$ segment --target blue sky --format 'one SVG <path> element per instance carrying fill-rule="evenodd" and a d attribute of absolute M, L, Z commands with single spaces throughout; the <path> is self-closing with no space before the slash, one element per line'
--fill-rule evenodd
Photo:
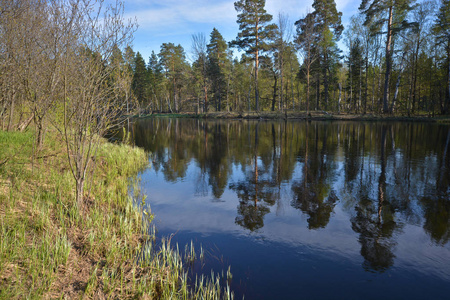
<path fill-rule="evenodd" d="M 136 18 L 139 26 L 134 35 L 133 49 L 140 52 L 147 62 L 152 51 L 159 52 L 161 44 L 170 42 L 182 45 L 189 59 L 191 55 L 192 34 L 204 33 L 209 43 L 209 35 L 215 26 L 227 41 L 235 40 L 238 30 L 238 26 L 236 22 L 237 14 L 234 8 L 234 0 L 164 0 L 160 1 L 148 0 L 125 0 L 125 18 Z M 302 17 L 307 11 L 311 11 L 313 0 L 266 0 L 266 10 L 274 16 L 275 22 L 280 11 L 288 15 L 292 23 Z M 337 9 L 343 13 L 343 25 L 347 25 L 351 16 L 357 12 L 360 1 L 342 0 L 336 0 Z"/>

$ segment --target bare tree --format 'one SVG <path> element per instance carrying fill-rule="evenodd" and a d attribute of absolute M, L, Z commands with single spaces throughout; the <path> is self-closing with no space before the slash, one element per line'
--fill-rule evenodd
<path fill-rule="evenodd" d="M 22 80 L 26 71 L 26 59 L 24 43 L 28 41 L 25 37 L 27 33 L 26 28 L 30 21 L 28 14 L 30 13 L 30 1 L 20 1 L 0 0 L 0 55 L 1 59 L 0 66 L 0 82 L 1 86 L 0 93 L 1 105 L 0 116 L 2 120 L 2 128 L 7 123 L 6 128 L 9 132 L 15 128 L 14 124 L 16 117 L 15 115 L 17 107 L 23 105 L 23 101 L 24 96 L 23 89 L 24 85 Z"/>
<path fill-rule="evenodd" d="M 283 101 L 283 95 L 284 73 L 285 60 L 286 52 L 286 48 L 291 38 L 292 32 L 291 28 L 292 24 L 289 19 L 288 15 L 280 12 L 278 15 L 277 25 L 278 27 L 275 31 L 275 44 L 274 42 L 275 53 L 276 67 L 279 71 L 280 83 L 280 94 L 279 109 L 285 109 L 286 105 Z"/>
<path fill-rule="evenodd" d="M 193 57 L 195 62 L 198 66 L 200 70 L 202 88 L 204 96 L 204 106 L 206 111 L 208 100 L 208 92 L 207 61 L 207 44 L 205 35 L 203 33 L 200 33 L 192 35 L 192 49 Z"/>
<path fill-rule="evenodd" d="M 118 117 L 125 103 L 116 97 L 117 89 L 123 89 L 125 80 L 119 80 L 111 81 L 111 75 L 119 66 L 115 65 L 110 59 L 116 46 L 122 47 L 128 44 L 135 28 L 134 23 L 123 24 L 123 3 L 117 0 L 113 5 L 105 6 L 102 0 L 79 0 L 66 2 L 66 9 L 77 16 L 72 23 L 70 35 L 78 38 L 73 42 L 66 43 L 64 48 L 65 52 L 63 71 L 63 94 L 64 120 L 60 130 L 63 134 L 67 149 L 70 168 L 76 183 L 76 199 L 78 207 L 82 207 L 84 185 L 87 173 L 92 157 L 96 155 L 100 140 L 106 131 L 117 125 L 119 121 Z M 125 72 L 118 75 L 128 76 Z M 129 89 L 128 85 L 125 89 Z"/>

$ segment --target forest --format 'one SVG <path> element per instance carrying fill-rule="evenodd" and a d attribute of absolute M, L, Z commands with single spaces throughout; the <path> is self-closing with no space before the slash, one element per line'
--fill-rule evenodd
<path fill-rule="evenodd" d="M 122 24 L 114 23 L 123 9 L 123 3 L 106 13 L 109 17 L 99 15 L 88 0 L 78 1 L 78 16 L 70 14 L 69 2 L 29 0 L 25 1 L 1 1 L 0 122 L 3 129 L 25 129 L 33 120 L 40 132 L 46 118 L 51 119 L 60 112 L 64 102 L 64 94 L 82 90 L 96 99 L 104 98 L 113 99 L 116 113 L 143 114 L 158 112 L 185 112 L 302 111 L 321 111 L 339 113 L 366 114 L 425 115 L 446 114 L 450 113 L 450 1 L 364 0 L 359 4 L 359 13 L 351 17 L 348 28 L 344 28 L 334 0 L 315 0 L 306 16 L 291 16 L 281 13 L 275 18 L 265 11 L 265 0 L 240 0 L 234 3 L 239 29 L 235 40 L 226 41 L 215 27 L 208 37 L 203 33 L 192 34 L 192 46 L 190 50 L 170 42 L 161 44 L 159 53 L 153 52 L 147 60 L 131 46 L 133 33 L 137 24 L 121 19 Z M 82 28 L 90 22 L 95 34 Z M 89 21 L 83 24 L 80 18 L 82 14 L 89 17 Z M 109 20 L 110 24 L 101 24 L 102 20 Z M 78 71 L 85 72 L 83 79 Z"/>
<path fill-rule="evenodd" d="M 290 16 L 297 19 L 292 23 L 288 15 L 281 13 L 275 18 L 265 11 L 265 0 L 241 0 L 234 3 L 240 30 L 235 40 L 226 41 L 215 27 L 208 37 L 203 33 L 192 34 L 192 49 L 187 49 L 169 42 L 161 45 L 159 53 L 153 52 L 147 61 L 139 52 L 127 47 L 120 58 L 133 75 L 132 84 L 133 105 L 143 113 L 156 112 L 195 112 L 202 113 L 218 111 L 322 111 L 338 113 L 420 115 L 449 114 L 450 1 L 421 1 L 404 0 L 362 1 L 359 5 L 359 14 L 352 16 L 348 28 L 343 28 L 341 12 L 337 11 L 335 0 L 315 0 L 309 13 L 303 16 Z M 344 44 L 346 49 L 340 49 L 338 44 Z"/>

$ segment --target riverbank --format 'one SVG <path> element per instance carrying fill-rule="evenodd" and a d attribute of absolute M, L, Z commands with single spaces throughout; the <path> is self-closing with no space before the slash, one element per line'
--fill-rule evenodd
<path fill-rule="evenodd" d="M 388 115 L 364 114 L 341 114 L 311 111 L 307 114 L 304 112 L 295 112 L 289 111 L 285 113 L 277 112 L 211 112 L 204 114 L 197 114 L 192 112 L 174 113 L 157 113 L 139 116 L 140 118 L 163 117 L 192 118 L 217 119 L 251 119 L 274 120 L 284 120 L 288 119 L 297 120 L 304 120 L 335 121 L 341 120 L 342 121 L 410 121 L 433 122 L 441 122 L 450 123 L 450 116 L 438 116 L 418 115 L 414 116 Z"/>
<path fill-rule="evenodd" d="M 32 130 L 23 133 L 0 131 L 0 299 L 21 298 L 112 298 L 182 299 L 212 296 L 218 298 L 231 298 L 230 292 L 224 293 L 219 280 L 190 280 L 183 266 L 184 261 L 181 254 L 171 249 L 170 242 L 160 241 L 160 248 L 154 245 L 155 236 L 148 233 L 152 217 L 150 212 L 146 212 L 136 203 L 141 203 L 136 174 L 148 165 L 148 155 L 141 149 L 122 144 L 118 145 L 103 141 L 94 162 L 95 168 L 89 170 L 90 179 L 86 184 L 84 202 L 81 208 L 76 205 L 74 183 L 67 161 L 67 153 L 59 136 L 51 132 L 47 133 L 44 146 L 36 153 L 33 144 L 35 138 Z M 129 194 L 129 188 L 134 182 L 133 197 Z M 146 259 L 136 259 L 144 254 Z"/>

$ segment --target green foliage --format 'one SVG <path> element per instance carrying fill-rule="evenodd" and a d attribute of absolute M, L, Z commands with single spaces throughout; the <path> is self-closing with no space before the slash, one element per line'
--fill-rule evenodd
<path fill-rule="evenodd" d="M 344 28 L 341 21 L 342 12 L 338 12 L 336 8 L 336 4 L 334 0 L 315 0 L 312 5 L 314 9 L 313 13 L 316 19 L 318 31 L 323 33 L 331 30 L 333 31 L 333 35 L 336 40 L 339 40 Z M 333 38 L 327 37 L 322 38 L 331 40 Z"/>
<path fill-rule="evenodd" d="M 241 0 L 234 3 L 235 8 L 238 13 L 237 20 L 240 32 L 238 34 L 236 40 L 232 42 L 233 47 L 235 45 L 250 55 L 255 55 L 255 53 L 269 49 L 268 41 L 272 39 L 276 28 L 276 25 L 268 23 L 272 21 L 272 16 L 265 11 L 265 0 Z"/>
<path fill-rule="evenodd" d="M 135 97 L 136 95 L 137 100 L 141 105 L 145 105 L 148 98 L 149 77 L 147 68 L 144 60 L 141 54 L 137 51 L 134 61 L 134 71 L 132 83 L 132 87 Z"/>
<path fill-rule="evenodd" d="M 265 11 L 265 0 L 240 0 L 234 3 L 235 8 L 238 13 L 237 22 L 239 25 L 239 30 L 236 40 L 231 42 L 231 46 L 236 46 L 245 51 L 247 55 L 252 55 L 255 64 L 254 71 L 254 79 L 255 83 L 254 87 L 255 93 L 255 107 L 256 111 L 259 111 L 259 86 L 258 81 L 259 61 L 259 57 L 263 51 L 269 50 L 269 46 L 268 42 L 273 39 L 275 33 L 276 25 L 268 23 L 272 20 L 272 16 Z"/>
<path fill-rule="evenodd" d="M 350 50 L 348 61 L 348 67 L 349 71 L 347 81 L 348 79 L 348 91 L 350 94 L 349 100 L 356 113 L 360 105 L 357 105 L 357 100 L 361 101 L 363 86 L 363 65 L 364 63 L 361 43 L 358 37 L 352 44 Z"/>
<path fill-rule="evenodd" d="M 393 21 L 391 25 L 391 30 L 394 35 L 412 25 L 406 19 L 408 12 L 414 8 L 413 3 L 414 5 L 415 0 L 362 0 L 359 9 L 364 16 L 365 14 L 365 26 L 369 26 L 373 34 L 379 34 L 383 33 L 383 26 L 389 22 L 389 15 L 388 11 L 392 9 Z"/>
<path fill-rule="evenodd" d="M 222 105 L 221 101 L 226 93 L 226 67 L 229 63 L 227 52 L 227 44 L 226 42 L 218 30 L 214 28 L 210 35 L 210 42 L 207 46 L 208 60 L 208 76 L 212 82 L 213 92 L 214 97 L 216 105 L 216 111 L 220 111 L 222 109 Z"/>
<path fill-rule="evenodd" d="M 186 70 L 188 67 L 186 60 L 184 49 L 181 45 L 176 46 L 172 43 L 162 43 L 160 53 L 158 54 L 160 61 L 161 66 L 163 66 L 163 71 L 165 75 L 168 80 L 166 89 L 172 92 L 172 98 L 174 106 L 175 112 L 179 112 L 179 106 L 180 104 L 177 98 L 177 94 L 184 85 L 184 80 L 186 75 Z M 169 104 L 169 110 L 173 110 L 172 109 Z"/>

